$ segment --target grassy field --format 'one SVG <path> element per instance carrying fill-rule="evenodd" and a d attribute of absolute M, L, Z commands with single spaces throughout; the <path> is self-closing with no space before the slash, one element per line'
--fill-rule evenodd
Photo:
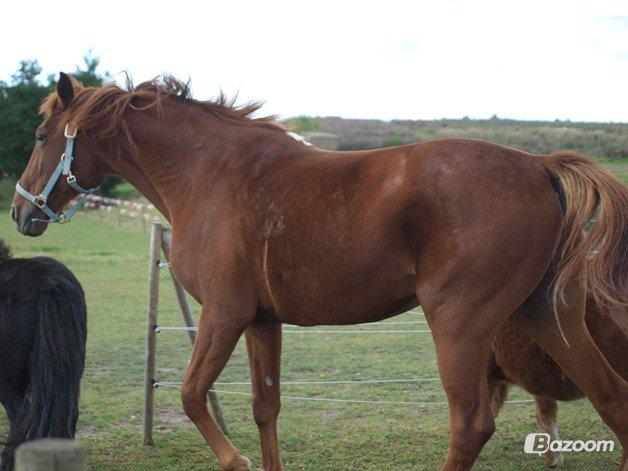
<path fill-rule="evenodd" d="M 86 289 L 89 309 L 88 355 L 82 390 L 79 437 L 88 447 L 92 470 L 218 470 L 214 457 L 182 412 L 177 389 L 160 388 L 156 392 L 156 438 L 154 448 L 141 447 L 141 428 L 148 236 L 132 226 L 116 227 L 115 221 L 100 221 L 96 214 L 82 214 L 68 226 L 53 226 L 42 238 L 32 239 L 18 235 L 8 217 L 0 217 L 0 233 L 20 256 L 48 255 L 60 259 L 74 271 Z M 446 406 L 426 406 L 357 404 L 312 402 L 284 399 L 280 422 L 281 450 L 287 470 L 434 470 L 446 455 L 448 431 Z M 283 365 L 283 380 L 426 378 L 436 376 L 435 354 L 429 334 L 416 333 L 355 335 L 311 334 L 285 334 Z M 476 467 L 481 470 L 512 469 L 544 469 L 541 458 L 522 453 L 524 435 L 536 431 L 532 404 L 507 404 L 497 423 L 498 430 L 481 455 Z M 444 394 L 438 382 L 402 384 L 322 386 L 284 385 L 283 395 L 353 399 L 432 402 L 444 400 Z M 249 397 L 223 394 L 221 398 L 234 443 L 259 467 L 261 462 L 256 428 L 251 416 Z M 604 439 L 613 438 L 586 400 L 560 406 L 560 426 L 565 439 Z M 190 352 L 186 333 L 170 331 L 158 334 L 158 375 L 160 380 L 180 381 Z M 607 453 L 574 453 L 567 455 L 564 470 L 606 470 L 619 460 L 619 452 Z M 162 273 L 160 321 L 161 325 L 182 325 L 168 273 Z M 244 346 L 240 344 L 220 379 L 224 381 L 248 380 L 249 376 Z M 368 327 L 363 329 L 423 329 L 425 324 Z M 419 311 L 401 315 L 394 320 L 423 320 Z M 247 386 L 223 386 L 219 389 L 247 392 Z M 6 419 L 0 415 L 0 437 L 6 433 Z M 527 398 L 522 391 L 514 390 L 512 399 Z"/>

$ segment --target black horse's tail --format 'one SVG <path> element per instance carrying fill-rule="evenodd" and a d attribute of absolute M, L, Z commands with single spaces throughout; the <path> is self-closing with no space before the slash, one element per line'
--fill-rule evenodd
<path fill-rule="evenodd" d="M 7 441 L 7 445 L 18 444 L 24 441 L 46 437 L 73 438 L 75 434 L 81 378 L 84 366 L 86 335 L 86 305 L 83 291 L 78 281 L 66 268 L 62 266 L 63 276 L 52 276 L 44 280 L 39 295 L 37 311 L 38 321 L 34 342 L 29 361 L 29 381 L 27 391 L 27 398 L 17 417 Z"/>

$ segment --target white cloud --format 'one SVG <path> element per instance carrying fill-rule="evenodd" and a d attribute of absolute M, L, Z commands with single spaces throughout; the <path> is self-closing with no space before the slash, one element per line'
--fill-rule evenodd
<path fill-rule="evenodd" d="M 287 116 L 300 114 L 389 119 L 394 118 L 487 117 L 494 115 L 525 119 L 554 119 L 628 121 L 628 3 L 624 1 L 530 1 L 526 2 L 482 1 L 293 2 L 281 1 L 249 2 L 152 2 L 114 1 L 92 4 L 64 1 L 4 3 L 4 27 L 0 32 L 0 77 L 9 78 L 22 58 L 38 58 L 46 73 L 73 69 L 88 48 L 101 57 L 103 69 L 113 72 L 128 70 L 138 82 L 164 72 L 191 79 L 197 97 L 208 98 L 222 88 L 229 93 L 240 92 L 240 101 L 254 99 L 266 101 L 265 112 Z"/>

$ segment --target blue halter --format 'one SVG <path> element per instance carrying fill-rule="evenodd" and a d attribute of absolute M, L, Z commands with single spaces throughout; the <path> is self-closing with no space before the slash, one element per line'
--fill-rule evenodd
<path fill-rule="evenodd" d="M 53 211 L 47 204 L 47 200 L 57 183 L 62 174 L 66 176 L 66 180 L 69 186 L 74 189 L 77 193 L 84 195 L 88 195 L 97 191 L 99 187 L 89 189 L 85 189 L 77 183 L 76 177 L 71 171 L 71 165 L 74 158 L 73 154 L 74 140 L 77 134 L 77 125 L 74 123 L 67 123 L 63 134 L 66 138 L 66 144 L 65 151 L 61 156 L 60 160 L 41 193 L 34 195 L 21 186 L 18 181 L 15 188 L 18 193 L 43 211 L 50 219 L 43 222 L 53 222 L 62 223 L 69 222 L 80 207 L 77 203 L 65 212 L 61 211 L 57 212 Z"/>

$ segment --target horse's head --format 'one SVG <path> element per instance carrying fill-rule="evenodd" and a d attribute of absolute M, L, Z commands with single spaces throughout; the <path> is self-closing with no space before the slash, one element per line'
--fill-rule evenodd
<path fill-rule="evenodd" d="M 37 128 L 35 134 L 35 144 L 29 162 L 16 187 L 16 193 L 12 201 L 11 216 L 22 234 L 33 236 L 41 235 L 45 230 L 49 222 L 65 222 L 66 216 L 60 211 L 79 193 L 88 193 L 100 184 L 106 174 L 105 167 L 98 155 L 101 152 L 96 143 L 86 139 L 81 139 L 81 131 L 73 114 L 73 106 L 77 100 L 77 94 L 83 90 L 82 86 L 62 72 L 55 91 L 46 100 L 40 110 L 45 119 Z"/>

